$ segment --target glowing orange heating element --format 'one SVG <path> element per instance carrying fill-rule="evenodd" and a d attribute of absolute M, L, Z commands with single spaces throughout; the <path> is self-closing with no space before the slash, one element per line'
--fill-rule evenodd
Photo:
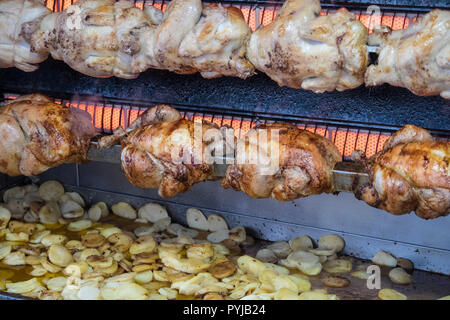
<path fill-rule="evenodd" d="M 376 13 L 370 14 L 365 14 L 355 13 L 355 15 L 368 29 L 370 34 L 376 25 L 388 26 L 395 30 L 406 29 L 410 24 L 410 18 L 403 14 L 398 15 L 394 14 L 385 13 L 381 16 Z M 243 14 L 244 18 L 248 23 L 250 28 L 254 31 L 260 25 L 267 25 L 271 23 L 276 16 L 278 9 L 273 7 L 271 8 L 255 8 L 252 6 L 245 6 L 240 8 Z M 51 10 L 57 12 L 67 9 L 70 5 L 76 2 L 76 0 L 66 1 L 46 0 L 46 6 Z M 135 4 L 138 8 L 143 9 L 144 5 L 152 5 L 164 12 L 168 5 L 165 3 L 153 1 L 136 1 Z M 320 14 L 323 15 L 327 15 L 328 11 L 323 10 Z M 418 17 L 411 18 L 414 22 Z M 224 4 L 226 7 L 228 4 Z"/>

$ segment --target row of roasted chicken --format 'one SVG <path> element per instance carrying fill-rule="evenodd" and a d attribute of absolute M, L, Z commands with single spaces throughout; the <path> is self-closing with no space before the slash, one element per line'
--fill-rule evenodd
<path fill-rule="evenodd" d="M 32 176 L 64 163 L 85 162 L 92 141 L 97 140 L 98 148 L 107 148 L 121 142 L 121 167 L 127 178 L 133 185 L 143 188 L 158 188 L 160 197 L 170 197 L 189 190 L 191 186 L 202 181 L 220 179 L 215 176 L 214 166 L 205 155 L 210 151 L 213 157 L 219 153 L 230 155 L 234 160 L 252 156 L 244 154 L 257 150 L 257 157 L 272 160 L 276 157 L 277 165 L 274 171 L 267 170 L 267 162 L 231 161 L 222 180 L 223 187 L 242 191 L 254 198 L 273 198 L 284 202 L 316 194 L 335 192 L 332 170 L 341 159 L 339 151 L 330 140 L 287 123 L 274 123 L 257 127 L 266 131 L 267 140 L 242 138 L 237 142 L 245 147 L 228 152 L 219 152 L 224 144 L 213 137 L 220 136 L 223 129 L 212 123 L 204 122 L 201 127 L 200 156 L 196 155 L 195 144 L 196 126 L 194 122 L 184 119 L 177 110 L 165 105 L 156 106 L 147 110 L 126 130 L 119 128 L 111 135 L 98 137 L 87 112 L 61 105 L 42 95 L 26 95 L 7 103 L 0 110 L 0 171 L 11 176 L 21 175 Z M 382 151 L 367 159 L 360 152 L 358 158 L 369 178 L 366 184 L 356 186 L 353 191 L 358 199 L 394 214 L 404 214 L 414 211 L 419 216 L 426 219 L 447 215 L 450 211 L 450 176 L 449 172 L 450 142 L 435 141 L 428 131 L 412 125 L 406 125 L 387 140 Z"/>
<path fill-rule="evenodd" d="M 152 6 L 144 6 L 143 10 L 136 8 L 133 1 L 97 0 L 79 0 L 62 12 L 52 13 L 38 0 L 0 0 L 0 67 L 16 67 L 26 71 L 34 71 L 39 63 L 50 55 L 57 60 L 62 60 L 74 69 L 89 76 L 105 78 L 113 76 L 130 79 L 150 68 L 165 69 L 182 74 L 200 73 L 205 79 L 223 76 L 250 77 L 258 70 L 265 73 L 281 86 L 311 90 L 317 93 L 336 90 L 341 91 L 358 87 L 364 83 L 368 86 L 380 85 L 384 83 L 407 88 L 418 95 L 440 95 L 445 98 L 450 99 L 450 11 L 434 10 L 404 30 L 392 31 L 386 27 L 377 28 L 369 37 L 367 28 L 344 8 L 325 16 L 320 15 L 321 7 L 319 0 L 287 0 L 272 23 L 259 29 L 252 33 L 239 9 L 217 5 L 203 5 L 201 0 L 172 0 L 164 13 Z M 369 65 L 367 44 L 379 46 L 378 64 Z"/>

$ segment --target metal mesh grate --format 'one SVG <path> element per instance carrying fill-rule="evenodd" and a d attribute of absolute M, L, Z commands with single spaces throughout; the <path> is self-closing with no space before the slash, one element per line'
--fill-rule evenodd
<path fill-rule="evenodd" d="M 411 9 L 405 10 L 394 9 L 396 10 L 385 9 L 378 11 L 368 11 L 365 9 L 356 9 L 349 7 L 350 11 L 372 32 L 376 25 L 388 26 L 394 30 L 404 29 L 417 20 L 421 15 L 420 11 L 415 12 Z M 256 30 L 259 25 L 267 25 L 273 21 L 279 9 L 280 9 L 284 1 L 274 1 L 263 3 L 256 1 L 235 2 L 231 1 L 221 1 L 223 6 L 233 6 L 237 7 L 241 10 L 246 21 L 252 30 Z M 76 2 L 76 0 L 46 0 L 47 7 L 54 12 L 58 12 L 66 9 L 67 7 Z M 136 6 L 142 9 L 144 5 L 152 5 L 164 11 L 170 1 L 160 0 L 134 0 Z M 334 12 L 341 6 L 333 5 L 324 5 L 321 14 L 326 15 Z M 207 5 L 209 2 L 205 2 Z"/>
<path fill-rule="evenodd" d="M 241 138 L 252 128 L 260 124 L 265 124 L 279 121 L 290 122 L 296 125 L 300 128 L 325 137 L 329 139 L 336 145 L 344 160 L 350 160 L 351 155 L 354 150 L 364 150 L 367 156 L 371 156 L 382 149 L 385 142 L 399 127 L 383 127 L 365 124 L 361 125 L 349 123 L 337 123 L 336 121 L 316 120 L 298 117 L 287 119 L 283 116 L 266 115 L 262 114 L 254 115 L 233 114 L 214 110 L 193 110 L 190 106 L 174 105 L 180 112 L 185 119 L 198 122 L 205 121 L 211 122 L 221 126 L 228 126 L 233 128 L 237 138 Z M 61 99 L 55 99 L 56 103 L 63 104 L 72 108 L 76 108 L 87 111 L 91 116 L 94 125 L 98 132 L 104 134 L 109 134 L 120 126 L 125 129 L 142 113 L 151 106 L 147 104 L 127 103 L 111 101 L 107 101 L 97 97 L 97 101 L 93 101 L 92 97 L 78 97 L 77 100 Z M 438 140 L 450 141 L 450 133 L 431 131 Z M 4 94 L 4 101 L 12 100 L 16 98 L 18 94 Z"/>
<path fill-rule="evenodd" d="M 344 160 L 349 160 L 352 152 L 355 150 L 364 150 L 368 157 L 381 150 L 385 142 L 394 130 L 384 130 L 357 128 L 353 128 L 347 125 L 331 125 L 316 123 L 311 123 L 306 120 L 288 120 L 300 128 L 325 137 L 331 140 L 337 147 L 342 155 Z M 150 106 L 140 106 L 127 104 L 103 102 L 93 102 L 82 98 L 76 101 L 63 99 L 55 99 L 56 103 L 63 104 L 72 108 L 76 108 L 87 111 L 91 116 L 94 125 L 99 133 L 108 134 L 119 127 L 126 128 L 142 113 Z M 208 112 L 192 111 L 188 109 L 183 109 L 183 106 L 175 106 L 181 113 L 185 119 L 200 122 L 205 120 L 216 124 L 219 126 L 228 126 L 233 128 L 237 139 L 246 134 L 249 130 L 259 124 L 264 124 L 279 121 L 286 121 L 286 119 L 277 119 L 273 117 L 261 117 L 225 114 L 221 112 Z M 14 94 L 5 94 L 4 98 L 6 101 L 15 99 L 18 95 Z"/>

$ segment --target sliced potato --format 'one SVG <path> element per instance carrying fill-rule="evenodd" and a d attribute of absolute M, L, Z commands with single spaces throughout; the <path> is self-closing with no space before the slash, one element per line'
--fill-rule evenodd
<path fill-rule="evenodd" d="M 107 282 L 101 289 L 101 295 L 103 299 L 108 300 L 145 300 L 148 294 L 146 289 L 136 283 L 128 282 Z"/>
<path fill-rule="evenodd" d="M 92 221 L 90 220 L 84 219 L 86 220 L 80 220 L 73 222 L 70 223 L 67 228 L 70 231 L 77 232 L 90 228 L 92 225 Z"/>
<path fill-rule="evenodd" d="M 13 252 L 6 256 L 3 260 L 3 264 L 15 266 L 21 265 L 25 265 L 25 254 L 21 252 L 17 251 L 15 252 Z"/>
<path fill-rule="evenodd" d="M 212 257 L 214 253 L 213 246 L 209 243 L 200 243 L 196 244 L 193 244 L 188 247 L 186 251 L 186 255 L 188 258 L 201 259 L 208 259 Z"/>
<path fill-rule="evenodd" d="M 208 231 L 209 229 L 209 224 L 207 219 L 201 211 L 197 209 L 193 208 L 189 208 L 186 213 L 186 215 L 187 223 L 190 228 L 203 230 Z"/>
<path fill-rule="evenodd" d="M 251 274 L 255 276 L 258 276 L 260 272 L 261 272 L 266 269 L 266 267 L 263 262 L 260 261 L 247 255 L 245 255 L 238 258 L 237 261 L 239 267 L 243 272 Z"/>
<path fill-rule="evenodd" d="M 155 232 L 160 232 L 165 230 L 170 226 L 171 222 L 171 218 L 169 217 L 165 218 L 163 218 L 153 223 L 152 228 L 153 228 Z M 187 233 L 191 234 L 190 232 Z"/>
<path fill-rule="evenodd" d="M 281 259 L 285 259 L 292 251 L 292 250 L 288 242 L 284 241 L 280 241 L 272 243 L 268 247 L 267 245 L 267 249 L 270 249 L 277 257 Z"/>
<path fill-rule="evenodd" d="M 153 237 L 148 235 L 149 236 L 144 236 L 137 239 L 136 239 L 134 243 L 130 246 L 129 251 L 132 254 L 134 254 L 149 253 L 154 251 L 156 247 L 156 242 Z"/>
<path fill-rule="evenodd" d="M 352 275 L 352 276 L 357 278 L 360 279 L 365 280 L 369 279 L 369 277 L 373 274 L 369 273 L 368 273 L 364 271 L 356 271 L 350 274 Z"/>
<path fill-rule="evenodd" d="M 138 211 L 138 217 L 143 219 L 149 222 L 154 223 L 162 219 L 170 218 L 167 211 L 164 207 L 159 204 L 155 203 L 147 203 L 140 207 Z"/>
<path fill-rule="evenodd" d="M 8 224 L 11 218 L 11 213 L 8 209 L 4 207 L 0 207 L 0 229 L 5 229 Z"/>
<path fill-rule="evenodd" d="M 133 220 L 137 218 L 137 214 L 135 209 L 129 204 L 125 202 L 121 202 L 114 204 L 111 208 L 111 209 L 114 214 L 127 219 L 131 219 Z"/>
<path fill-rule="evenodd" d="M 84 210 L 82 206 L 76 202 L 72 200 L 66 200 L 68 201 L 60 202 L 60 211 L 62 215 L 65 219 L 71 219 L 78 218 L 84 215 Z"/>
<path fill-rule="evenodd" d="M 63 235 L 53 234 L 48 234 L 42 238 L 41 242 L 44 246 L 49 247 L 52 245 L 59 244 L 64 244 L 68 240 L 67 236 Z"/>
<path fill-rule="evenodd" d="M 27 293 L 33 291 L 37 289 L 41 286 L 37 278 L 33 278 L 31 279 L 26 281 L 22 281 L 13 283 L 6 283 L 7 292 L 19 294 L 22 294 Z"/>
<path fill-rule="evenodd" d="M 63 195 L 66 195 L 70 200 L 74 201 L 82 207 L 85 207 L 85 202 L 81 195 L 79 193 L 75 192 L 67 192 Z"/>
<path fill-rule="evenodd" d="M 209 231 L 213 231 L 211 232 L 223 230 L 228 230 L 228 226 L 224 218 L 216 214 L 209 215 L 207 219 L 209 227 Z"/>
<path fill-rule="evenodd" d="M 0 260 L 3 259 L 11 253 L 12 245 L 10 243 L 6 242 L 0 242 Z"/>
<path fill-rule="evenodd" d="M 390 254 L 390 253 L 384 251 L 380 251 L 375 254 L 376 255 L 372 258 L 372 262 L 378 265 L 392 267 L 396 267 L 397 263 L 397 259 Z"/>
<path fill-rule="evenodd" d="M 25 233 L 29 235 L 33 234 L 37 229 L 36 225 L 32 223 L 25 223 L 18 221 L 11 221 L 8 226 L 8 229 L 13 233 Z"/>
<path fill-rule="evenodd" d="M 52 201 L 50 201 L 40 208 L 39 213 L 39 218 L 41 223 L 44 224 L 54 224 L 58 223 L 58 219 L 61 217 L 61 213 L 59 207 L 59 206 L 56 202 Z"/>
<path fill-rule="evenodd" d="M 258 251 L 255 257 L 262 262 L 275 263 L 278 261 L 278 258 L 273 251 L 267 248 L 265 248 Z"/>
<path fill-rule="evenodd" d="M 49 247 L 48 253 L 48 257 L 51 263 L 55 264 L 57 266 L 61 267 L 65 267 L 69 265 L 73 260 L 72 256 L 69 250 L 64 246 L 60 244 L 54 244 Z"/>
<path fill-rule="evenodd" d="M 322 282 L 325 286 L 335 288 L 341 288 L 348 287 L 350 284 L 350 280 L 347 279 L 343 277 L 337 276 L 329 276 L 322 279 Z"/>
<path fill-rule="evenodd" d="M 56 292 L 60 292 L 63 290 L 67 283 L 68 282 L 66 277 L 56 277 L 49 279 L 46 284 L 46 285 L 48 288 L 49 289 Z"/>
<path fill-rule="evenodd" d="M 106 241 L 105 237 L 100 234 L 95 234 L 91 233 L 93 234 L 86 234 L 81 236 L 81 243 L 80 241 L 81 247 L 78 248 L 80 249 L 85 247 L 88 248 L 97 248 L 101 246 L 106 243 Z"/>
<path fill-rule="evenodd" d="M 229 260 L 226 260 L 221 262 L 213 264 L 208 270 L 215 278 L 220 279 L 226 278 L 232 275 L 236 272 L 237 269 L 234 263 Z"/>
<path fill-rule="evenodd" d="M 351 261 L 343 259 L 334 259 L 336 260 L 327 261 L 323 266 L 323 267 L 325 271 L 333 274 L 338 273 L 343 273 L 351 271 L 352 267 L 352 265 Z"/>
<path fill-rule="evenodd" d="M 77 294 L 77 297 L 81 300 L 100 300 L 101 298 L 101 294 L 100 289 L 94 286 L 89 285 L 85 285 L 81 287 Z"/>
<path fill-rule="evenodd" d="M 407 296 L 395 290 L 391 289 L 381 289 L 378 293 L 378 298 L 382 300 L 407 300 Z"/>
<path fill-rule="evenodd" d="M 172 223 L 168 226 L 167 231 L 167 232 L 173 235 L 180 236 L 184 236 L 192 238 L 194 238 L 198 235 L 198 231 L 193 229 L 186 228 L 183 226 L 177 223 Z"/>
<path fill-rule="evenodd" d="M 146 271 L 140 272 L 136 274 L 135 279 L 135 280 L 138 284 L 142 284 L 151 282 L 153 277 L 153 273 L 152 270 L 148 270 Z"/>
<path fill-rule="evenodd" d="M 306 236 L 300 236 L 293 239 L 289 241 L 289 244 L 292 250 L 294 251 L 298 251 L 300 250 L 305 251 L 313 248 L 313 243 L 310 237 L 305 235 Z"/>
<path fill-rule="evenodd" d="M 321 249 L 331 249 L 335 251 L 335 252 L 339 252 L 343 250 L 345 246 L 345 242 L 343 238 L 335 234 L 329 234 L 331 235 L 326 235 L 322 237 L 318 240 L 318 247 Z"/>
<path fill-rule="evenodd" d="M 25 197 L 26 191 L 24 187 L 22 186 L 17 186 L 6 190 L 3 194 L 3 202 L 6 203 L 10 202 L 12 200 L 22 199 Z"/>
<path fill-rule="evenodd" d="M 207 240 L 213 243 L 219 243 L 229 238 L 229 230 L 220 230 L 211 233 L 207 236 Z"/>
<path fill-rule="evenodd" d="M 239 226 L 229 230 L 229 239 L 233 240 L 238 243 L 241 243 L 245 241 L 246 237 L 246 232 L 244 227 L 240 226 Z"/>
<path fill-rule="evenodd" d="M 411 283 L 411 276 L 403 269 L 398 267 L 393 269 L 389 272 L 389 277 L 392 282 L 396 284 L 406 285 Z"/>
<path fill-rule="evenodd" d="M 64 188 L 60 182 L 54 180 L 50 180 L 45 182 L 39 187 L 39 193 L 40 197 L 46 201 L 57 201 L 64 193 Z"/>

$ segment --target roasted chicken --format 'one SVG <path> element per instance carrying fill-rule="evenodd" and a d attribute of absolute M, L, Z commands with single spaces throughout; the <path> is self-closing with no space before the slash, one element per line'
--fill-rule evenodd
<path fill-rule="evenodd" d="M 355 196 L 372 206 L 385 210 L 396 215 L 405 214 L 414 211 L 420 218 L 429 219 L 447 215 L 450 211 L 450 175 L 449 171 L 450 153 L 450 146 L 449 142 L 435 141 L 427 131 L 416 126 L 406 125 L 387 140 L 382 151 L 367 160 L 361 152 L 355 152 L 352 158 L 363 163 L 370 177 L 370 184 L 359 187 L 355 190 Z"/>
<path fill-rule="evenodd" d="M 144 6 L 144 10 L 135 7 L 133 2 L 125 0 L 79 0 L 63 12 L 50 14 L 40 23 L 40 30 L 34 33 L 32 40 L 32 49 L 39 53 L 50 52 L 53 58 L 64 61 L 74 69 L 89 76 L 105 78 L 113 76 L 130 79 L 149 68 L 166 69 L 180 73 L 191 73 L 200 72 L 205 78 L 212 78 L 224 75 L 245 78 L 253 74 L 254 68 L 245 57 L 245 45 L 251 32 L 240 11 L 235 8 L 225 8 L 220 5 L 203 6 L 201 0 L 172 0 L 164 14 L 153 6 Z"/>
<path fill-rule="evenodd" d="M 37 64 L 43 61 L 48 57 L 48 53 L 35 53 L 30 51 L 30 42 L 32 34 L 38 29 L 41 20 L 50 13 L 41 0 L 0 0 L 0 68 L 15 67 L 27 72 L 35 71 L 38 67 Z"/>
<path fill-rule="evenodd" d="M 339 151 L 330 140 L 287 123 L 277 123 L 266 125 L 261 125 L 248 132 L 238 143 L 236 150 L 235 164 L 229 166 L 222 182 L 223 188 L 232 188 L 237 191 L 241 190 L 254 198 L 272 198 L 282 201 L 287 201 L 325 192 L 329 193 L 333 192 L 333 175 L 332 171 L 336 163 L 342 160 Z"/>
<path fill-rule="evenodd" d="M 35 94 L 23 96 L 0 107 L 0 172 L 13 176 L 22 175 L 29 176 L 36 175 L 43 172 L 52 167 L 65 163 L 85 161 L 91 138 L 95 136 L 96 132 L 89 114 L 78 109 L 72 109 L 52 102 L 52 100 L 44 96 Z"/>
<path fill-rule="evenodd" d="M 366 86 L 374 86 L 388 83 L 394 86 L 400 86 L 408 89 L 417 95 L 423 96 L 440 94 L 443 98 L 450 99 L 450 11 L 438 10 L 436 9 L 422 17 L 418 22 L 413 24 L 404 30 L 393 31 L 386 27 L 374 32 L 369 38 L 369 45 L 380 45 L 377 65 L 371 65 L 367 70 L 365 77 Z"/>
<path fill-rule="evenodd" d="M 255 31 L 250 38 L 247 50 L 247 56 L 251 63 L 259 70 L 265 73 L 281 86 L 287 86 L 293 88 L 301 88 L 319 93 L 336 90 L 341 91 L 358 87 L 363 83 L 365 70 L 368 64 L 368 56 L 366 46 L 368 32 L 364 25 L 357 21 L 354 15 L 345 9 L 341 9 L 335 13 L 320 17 L 321 6 L 319 0 L 287 0 L 272 23 Z"/>
<path fill-rule="evenodd" d="M 220 5 L 212 4 L 204 7 L 201 0 L 172 0 L 168 6 L 162 23 L 157 28 L 155 37 L 154 50 L 155 57 L 162 68 L 179 73 L 188 74 L 199 71 L 204 78 L 213 78 L 221 76 L 236 76 L 242 78 L 246 78 L 254 74 L 254 68 L 245 57 L 246 49 L 246 44 L 250 36 L 251 32 L 239 9 L 232 7 L 225 8 Z"/>
<path fill-rule="evenodd" d="M 84 74 L 95 77 L 104 78 L 114 76 L 130 79 L 135 78 L 148 67 L 145 53 L 142 47 L 146 38 L 143 35 L 153 32 L 153 24 L 158 23 L 158 16 L 152 8 L 141 10 L 134 6 L 133 2 L 124 0 L 116 2 L 115 0 L 79 0 L 64 11 L 46 16 L 40 25 L 40 29 L 32 35 L 32 50 L 39 53 L 49 52 L 54 59 L 62 60 L 72 68 Z"/>
<path fill-rule="evenodd" d="M 213 166 L 214 154 L 223 152 L 224 142 L 221 130 L 211 123 L 196 123 L 181 118 L 179 113 L 174 108 L 171 115 L 168 106 L 164 106 L 164 116 L 160 118 L 161 122 L 145 125 L 130 132 L 122 141 L 121 162 L 122 168 L 127 178 L 133 185 L 143 188 L 158 188 L 159 195 L 164 198 L 172 197 L 179 193 L 188 191 L 193 184 L 203 181 L 215 179 Z M 150 109 L 150 114 L 157 114 Z"/>

